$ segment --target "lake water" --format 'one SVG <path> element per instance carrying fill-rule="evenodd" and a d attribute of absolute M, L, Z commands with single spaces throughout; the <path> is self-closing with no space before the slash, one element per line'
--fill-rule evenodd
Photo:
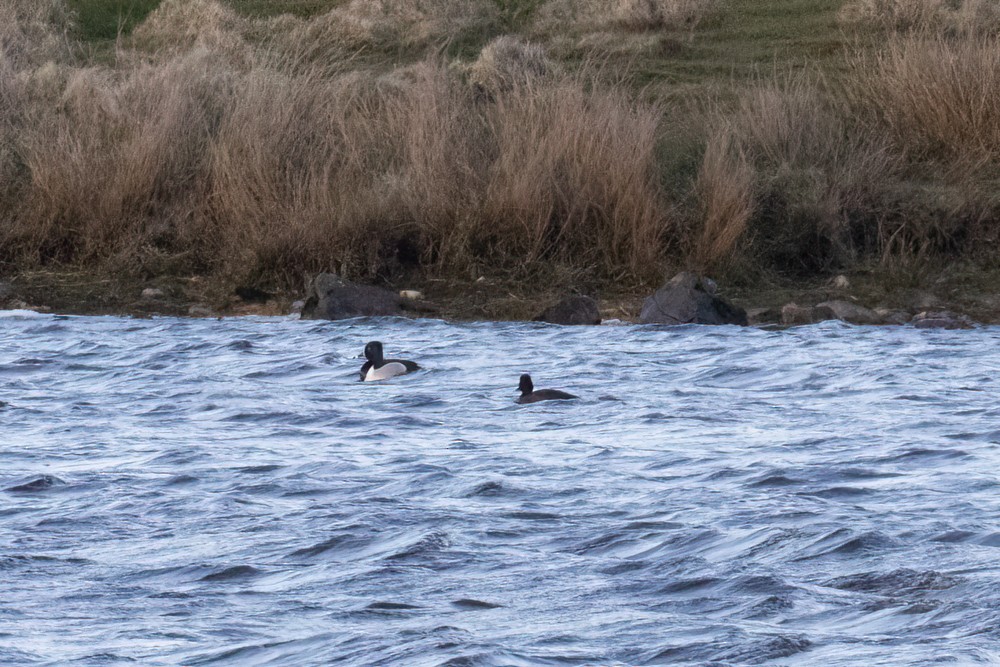
<path fill-rule="evenodd" d="M 14 313 L 0 319 L 0 476 L 0 665 L 892 665 L 1000 663 L 1000 327 L 957 332 L 822 324 L 776 332 L 728 327 L 589 327 L 387 320 L 316 322 L 269 319 L 199 320 L 32 316 Z M 383 384 L 358 383 L 362 347 L 373 338 L 385 342 L 386 355 L 414 359 L 427 369 Z M 565 389 L 583 399 L 521 406 L 512 403 L 519 373 L 532 372 L 537 387 Z"/>

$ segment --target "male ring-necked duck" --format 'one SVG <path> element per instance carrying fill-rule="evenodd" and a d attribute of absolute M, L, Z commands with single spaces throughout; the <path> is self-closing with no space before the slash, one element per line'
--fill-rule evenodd
<path fill-rule="evenodd" d="M 576 396 L 559 390 L 545 389 L 535 391 L 531 377 L 527 374 L 520 375 L 519 388 L 521 394 L 515 402 L 521 404 L 525 404 L 548 400 L 566 400 L 579 398 Z"/>
<path fill-rule="evenodd" d="M 395 359 L 384 359 L 382 342 L 372 341 L 365 346 L 364 353 L 367 361 L 360 370 L 360 381 L 371 381 L 384 380 L 414 371 L 420 368 L 415 362 Z"/>

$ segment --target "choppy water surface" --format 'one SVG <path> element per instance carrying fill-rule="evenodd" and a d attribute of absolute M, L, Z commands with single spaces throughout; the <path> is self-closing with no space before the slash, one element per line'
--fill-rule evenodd
<path fill-rule="evenodd" d="M 448 324 L 432 321 L 144 320 L 5 316 L 0 322 L 0 499 L 0 664 L 469 665 L 686 664 L 891 665 L 1000 662 L 1000 328 L 951 332 L 825 324 L 779 332 L 723 327 L 553 327 L 529 324 Z M 387 354 L 419 360 L 428 370 L 387 383 L 358 384 L 361 347 L 371 338 L 385 341 Z M 563 388 L 585 397 L 573 403 L 512 404 L 518 374 L 532 371 L 537 386 Z"/>

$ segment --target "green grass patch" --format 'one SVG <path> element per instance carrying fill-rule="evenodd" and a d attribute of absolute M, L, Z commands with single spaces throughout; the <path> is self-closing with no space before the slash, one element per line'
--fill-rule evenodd
<path fill-rule="evenodd" d="M 68 5 L 75 12 L 80 35 L 84 41 L 97 42 L 116 39 L 119 34 L 126 35 L 151 12 L 160 4 L 160 0 L 69 0 Z"/>
<path fill-rule="evenodd" d="M 289 14 L 306 18 L 320 14 L 345 3 L 348 0 L 226 0 L 226 4 L 242 14 L 251 17 L 269 17 L 284 14 Z"/>

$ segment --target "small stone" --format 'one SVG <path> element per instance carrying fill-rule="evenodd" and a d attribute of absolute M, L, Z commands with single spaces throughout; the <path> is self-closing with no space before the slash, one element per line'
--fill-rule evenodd
<path fill-rule="evenodd" d="M 424 300 L 424 295 L 421 291 L 415 290 L 401 290 L 399 294 L 401 298 L 413 300 Z"/>
<path fill-rule="evenodd" d="M 839 320 L 858 325 L 864 325 L 879 324 L 883 321 L 874 311 L 863 306 L 846 301 L 840 300 L 833 300 L 818 304 L 817 308 L 827 308 L 832 311 Z"/>
<path fill-rule="evenodd" d="M 912 314 L 904 310 L 888 309 L 883 308 L 874 310 L 884 325 L 903 325 L 909 323 L 912 318 Z"/>
<path fill-rule="evenodd" d="M 782 321 L 782 313 L 781 309 L 774 307 L 762 307 L 760 308 L 752 308 L 747 310 L 747 318 L 750 325 L 756 325 L 777 323 Z"/>
<path fill-rule="evenodd" d="M 798 325 L 811 324 L 823 321 L 838 319 L 835 313 L 828 307 L 822 307 L 800 306 L 792 302 L 782 307 L 782 323 L 786 325 Z"/>
<path fill-rule="evenodd" d="M 305 307 L 305 300 L 297 300 L 292 303 L 290 307 L 290 315 L 301 315 Z"/>
<path fill-rule="evenodd" d="M 141 293 L 141 298 L 145 300 L 155 300 L 163 298 L 165 294 L 163 290 L 156 288 L 144 288 Z"/>
<path fill-rule="evenodd" d="M 601 323 L 601 318 L 597 302 L 593 298 L 585 296 L 567 296 L 535 317 L 534 320 L 553 324 L 568 325 L 596 325 Z"/>
<path fill-rule="evenodd" d="M 928 329 L 934 328 L 951 330 L 960 329 L 970 329 L 974 327 L 974 323 L 968 316 L 961 314 L 957 314 L 950 311 L 925 311 L 919 313 L 913 317 L 912 323 L 915 328 Z"/>

